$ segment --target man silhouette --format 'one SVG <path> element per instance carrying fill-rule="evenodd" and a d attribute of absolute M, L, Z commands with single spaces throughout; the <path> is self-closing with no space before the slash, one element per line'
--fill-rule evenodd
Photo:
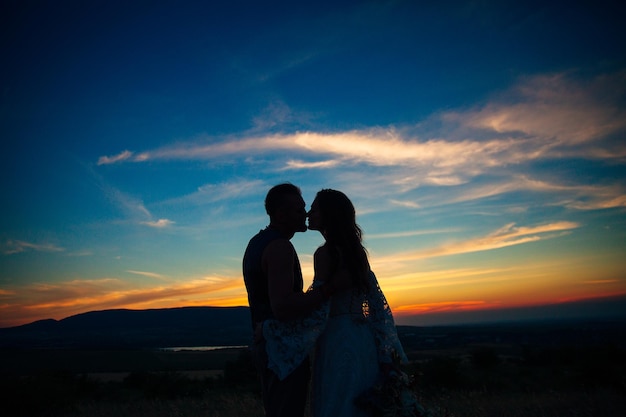
<path fill-rule="evenodd" d="M 290 240 L 297 232 L 307 231 L 305 202 L 298 187 L 289 183 L 283 183 L 275 186 L 268 191 L 265 201 L 265 208 L 270 220 L 269 225 L 250 240 L 243 258 L 243 275 L 249 302 L 253 332 L 257 331 L 257 327 L 266 319 L 291 320 L 310 312 L 330 296 L 331 287 L 329 282 L 316 289 L 308 292 L 303 292 L 303 279 L 298 256 Z M 267 357 L 264 340 L 257 336 L 254 341 L 253 352 L 256 366 L 261 380 L 263 399 L 266 417 L 296 417 L 304 415 L 310 377 L 310 364 L 308 359 L 283 380 L 267 367 Z"/>

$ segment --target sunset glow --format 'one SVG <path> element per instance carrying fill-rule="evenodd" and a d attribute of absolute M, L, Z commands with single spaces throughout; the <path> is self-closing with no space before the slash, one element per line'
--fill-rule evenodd
<path fill-rule="evenodd" d="M 343 190 L 354 202 L 370 260 L 399 324 L 437 324 L 436 314 L 462 314 L 446 320 L 462 322 L 465 313 L 626 298 L 626 105 L 626 57 L 616 35 L 624 32 L 621 7 L 567 5 L 569 19 L 563 19 L 560 6 L 464 2 L 438 6 L 408 1 L 324 2 L 278 6 L 187 1 L 140 5 L 10 5 L 3 20 L 3 89 L 1 113 L 3 214 L 0 218 L 0 328 L 51 318 L 58 319 L 93 310 L 248 305 L 241 274 L 241 258 L 249 238 L 269 223 L 262 202 L 270 186 L 287 181 L 300 186 L 308 206 L 322 187 Z M 292 238 L 300 257 L 307 287 L 313 280 L 312 254 L 323 241 L 319 233 L 306 232 Z"/>

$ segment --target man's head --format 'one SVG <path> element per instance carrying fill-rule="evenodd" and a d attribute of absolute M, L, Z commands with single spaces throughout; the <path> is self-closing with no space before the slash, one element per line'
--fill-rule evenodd
<path fill-rule="evenodd" d="M 303 232 L 307 230 L 306 223 L 306 207 L 299 188 L 291 183 L 284 183 L 275 186 L 268 191 L 265 201 L 265 205 L 266 211 L 270 218 L 270 225 L 280 230 L 287 235 L 292 236 L 297 232 Z"/>

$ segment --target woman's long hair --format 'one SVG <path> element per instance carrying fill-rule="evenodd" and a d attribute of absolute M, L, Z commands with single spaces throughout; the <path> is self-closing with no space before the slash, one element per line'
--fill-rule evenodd
<path fill-rule="evenodd" d="M 336 265 L 343 264 L 350 272 L 354 285 L 365 290 L 368 286 L 369 263 L 366 250 L 362 244 L 362 230 L 356 222 L 356 215 L 354 206 L 347 196 L 342 192 L 331 189 L 323 189 L 316 194 L 316 200 L 320 211 L 322 231 L 326 240 L 325 244 L 330 250 L 331 255 Z"/>

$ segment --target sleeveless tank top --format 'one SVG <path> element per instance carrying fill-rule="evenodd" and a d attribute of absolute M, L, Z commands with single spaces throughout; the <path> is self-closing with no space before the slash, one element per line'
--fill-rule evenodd
<path fill-rule="evenodd" d="M 253 330 L 256 323 L 275 318 L 271 309 L 268 291 L 268 278 L 262 267 L 262 256 L 265 249 L 273 240 L 283 238 L 281 234 L 277 231 L 268 227 L 262 230 L 250 240 L 245 252 L 243 259 L 243 276 L 248 296 L 252 325 Z M 303 279 L 300 264 L 297 255 L 294 250 L 294 275 L 293 292 L 302 292 L 303 288 Z"/>

